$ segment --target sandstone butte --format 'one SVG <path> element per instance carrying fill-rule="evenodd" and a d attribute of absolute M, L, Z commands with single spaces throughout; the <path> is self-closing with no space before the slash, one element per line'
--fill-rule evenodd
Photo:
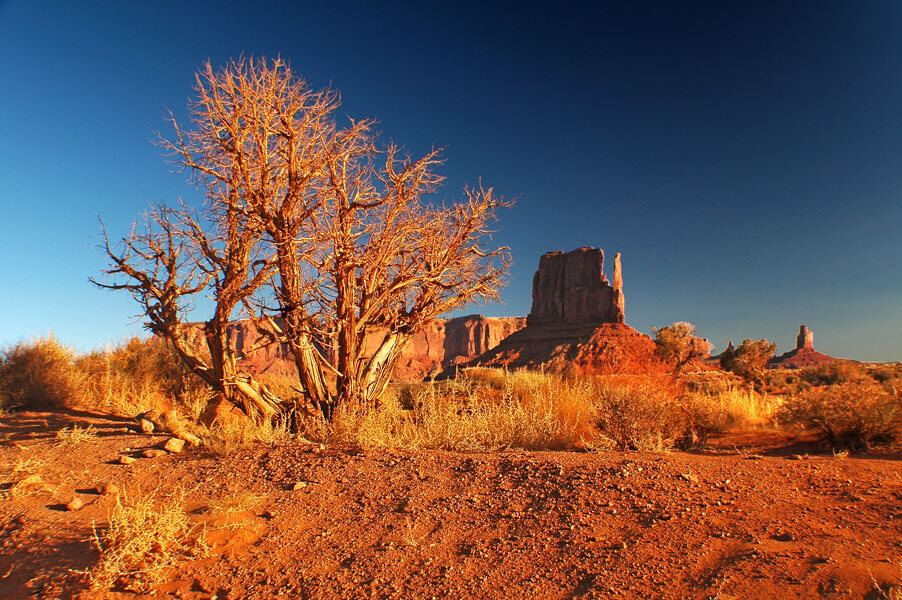
<path fill-rule="evenodd" d="M 624 299 L 620 253 L 615 254 L 612 286 L 604 274 L 604 251 L 596 248 L 580 248 L 569 252 L 549 252 L 542 256 L 533 281 L 532 307 L 524 328 L 514 333 L 484 354 L 469 362 L 466 366 L 481 366 L 540 369 L 546 371 L 591 374 L 660 372 L 666 367 L 655 354 L 655 345 L 650 337 L 625 324 Z"/>
<path fill-rule="evenodd" d="M 813 346 L 813 332 L 809 330 L 807 326 L 801 324 L 799 333 L 797 337 L 796 347 L 792 350 L 772 359 L 768 363 L 768 368 L 796 369 L 813 366 L 838 360 L 835 358 L 816 351 Z"/>

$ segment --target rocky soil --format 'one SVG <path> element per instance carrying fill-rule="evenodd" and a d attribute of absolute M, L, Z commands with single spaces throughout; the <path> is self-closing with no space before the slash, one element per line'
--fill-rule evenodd
<path fill-rule="evenodd" d="M 145 449 L 160 447 L 168 438 L 124 431 L 129 422 L 80 413 L 23 413 L 0 420 L 0 597 L 7 598 L 355 598 L 764 598 L 880 598 L 899 593 L 902 565 L 902 456 L 895 454 L 844 457 L 815 451 L 808 438 L 792 439 L 766 433 L 725 435 L 704 452 L 661 454 L 503 451 L 467 454 L 438 451 L 375 451 L 297 443 L 241 449 L 225 458 L 187 447 L 180 453 L 144 459 Z M 108 483 L 129 494 L 183 492 L 190 515 L 211 547 L 207 556 L 182 560 L 150 594 L 85 591 L 82 572 L 97 561 L 98 553 L 91 541 L 92 526 L 104 524 L 117 495 Z M 92 440 L 60 444 L 55 431 L 73 424 L 92 425 L 99 434 Z M 84 505 L 72 511 L 66 506 L 77 497 Z M 120 464 L 120 455 L 136 458 L 132 464 Z"/>

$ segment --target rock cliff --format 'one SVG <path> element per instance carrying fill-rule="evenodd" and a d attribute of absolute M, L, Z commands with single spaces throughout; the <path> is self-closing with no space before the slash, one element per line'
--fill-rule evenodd
<path fill-rule="evenodd" d="M 614 270 L 615 286 L 610 286 L 603 271 L 604 263 L 604 251 L 596 248 L 580 248 L 569 252 L 554 251 L 546 253 L 541 257 L 538 270 L 533 277 L 532 308 L 527 320 L 528 325 L 537 326 L 546 324 L 593 325 L 624 322 L 621 274 L 619 252 L 616 257 Z"/>
<path fill-rule="evenodd" d="M 472 359 L 495 347 L 501 340 L 525 326 L 526 319 L 522 317 L 484 317 L 479 314 L 451 319 L 440 319 L 433 322 L 415 336 L 402 352 L 394 373 L 394 378 L 398 380 L 422 379 L 434 373 Z M 263 344 L 263 335 L 253 323 L 248 321 L 237 321 L 228 326 L 229 345 L 237 352 L 239 365 L 254 374 L 296 375 L 296 368 L 292 356 L 283 344 Z M 367 349 L 376 349 L 385 332 L 381 330 L 373 330 L 366 335 Z M 201 326 L 197 324 L 189 329 L 188 339 L 199 341 L 202 336 Z"/>

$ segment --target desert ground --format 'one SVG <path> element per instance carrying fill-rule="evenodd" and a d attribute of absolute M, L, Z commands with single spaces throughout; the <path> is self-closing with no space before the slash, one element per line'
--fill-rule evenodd
<path fill-rule="evenodd" d="M 889 450 L 852 454 L 826 450 L 811 434 L 717 432 L 698 450 L 658 452 L 525 451 L 521 449 L 475 452 L 376 449 L 295 441 L 248 444 L 225 455 L 186 445 L 184 451 L 145 459 L 143 451 L 164 445 L 169 435 L 138 433 L 134 420 L 78 411 L 8 413 L 0 422 L 3 497 L 0 501 L 0 596 L 7 598 L 183 598 L 187 599 L 300 598 L 897 598 L 902 574 L 902 453 Z M 188 544 L 170 555 L 162 538 L 152 550 L 161 553 L 155 574 L 120 572 L 107 590 L 89 588 L 89 575 L 100 560 L 98 535 L 121 505 L 132 506 L 148 498 L 162 515 L 167 507 L 179 507 Z M 66 507 L 76 497 L 84 504 L 75 510 Z M 136 458 L 132 464 L 120 464 L 123 455 Z"/>

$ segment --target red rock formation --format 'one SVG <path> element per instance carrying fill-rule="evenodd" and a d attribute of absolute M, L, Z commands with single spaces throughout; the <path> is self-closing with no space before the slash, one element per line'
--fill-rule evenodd
<path fill-rule="evenodd" d="M 650 337 L 635 330 L 624 323 L 624 303 L 620 254 L 615 255 L 613 285 L 609 285 L 602 271 L 604 256 L 601 249 L 581 248 L 568 253 L 552 252 L 543 255 L 533 281 L 533 296 L 532 311 L 527 320 L 527 327 L 510 335 L 497 346 L 467 365 L 499 366 L 592 374 L 663 372 L 667 368 L 655 353 L 655 345 Z"/>
<path fill-rule="evenodd" d="M 799 333 L 797 337 L 797 344 L 796 349 L 799 350 L 803 348 L 813 349 L 813 333 L 805 325 L 801 325 Z"/>
<path fill-rule="evenodd" d="M 838 360 L 835 358 L 816 351 L 813 347 L 813 333 L 806 326 L 802 325 L 797 338 L 797 344 L 795 349 L 772 359 L 768 363 L 768 368 L 781 369 L 795 369 L 813 366 Z"/>
<path fill-rule="evenodd" d="M 548 252 L 541 257 L 538 269 L 533 280 L 532 310 L 527 320 L 528 325 L 557 324 L 582 325 L 623 322 L 623 309 L 619 307 L 615 290 L 608 282 L 603 272 L 604 254 L 600 248 L 581 248 L 565 253 L 560 251 Z M 620 269 L 615 265 L 616 276 L 620 278 Z M 614 264 L 619 265 L 619 260 Z"/>

